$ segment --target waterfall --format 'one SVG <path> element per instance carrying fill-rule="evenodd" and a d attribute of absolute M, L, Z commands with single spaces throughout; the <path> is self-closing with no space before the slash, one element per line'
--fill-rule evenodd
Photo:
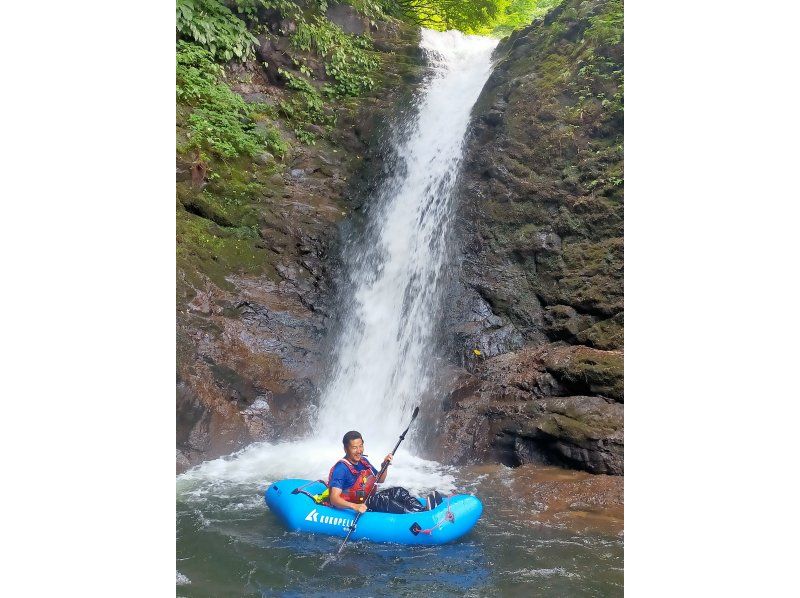
<path fill-rule="evenodd" d="M 457 31 L 437 32 L 423 29 L 421 44 L 431 71 L 421 91 L 415 117 L 404 124 L 395 138 L 396 173 L 383 183 L 372 214 L 374 229 L 354 256 L 353 290 L 337 350 L 333 376 L 322 397 L 316 430 L 319 435 L 334 440 L 350 429 L 358 429 L 383 446 L 390 445 L 400 427 L 431 386 L 432 336 L 439 313 L 440 289 L 446 254 L 446 245 L 453 207 L 453 192 L 463 152 L 462 147 L 473 106 L 491 70 L 490 55 L 497 42 L 489 38 L 464 35 Z"/>
<path fill-rule="evenodd" d="M 446 242 L 453 210 L 453 189 L 458 175 L 471 109 L 491 71 L 490 55 L 498 40 L 462 34 L 456 31 L 438 32 L 423 29 L 421 44 L 431 71 L 418 95 L 414 116 L 396 130 L 393 153 L 398 161 L 376 197 L 370 199 L 370 224 L 360 246 L 350 253 L 348 295 L 343 305 L 342 323 L 332 360 L 331 375 L 321 398 L 312 437 L 304 441 L 278 444 L 261 443 L 249 446 L 233 458 L 212 460 L 180 476 L 178 489 L 186 497 L 213 493 L 224 496 L 224 487 L 231 483 L 251 484 L 284 477 L 320 478 L 341 455 L 341 436 L 352 428 L 362 432 L 371 461 L 378 465 L 407 424 L 412 410 L 430 392 L 436 317 L 440 310 L 440 290 L 446 258 Z M 392 467 L 391 482 L 418 490 L 435 486 L 445 491 L 453 479 L 439 464 L 414 456 L 412 431 L 400 451 L 407 451 Z"/>

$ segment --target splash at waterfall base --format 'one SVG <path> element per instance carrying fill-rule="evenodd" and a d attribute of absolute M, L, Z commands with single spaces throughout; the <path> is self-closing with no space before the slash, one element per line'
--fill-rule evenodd
<path fill-rule="evenodd" d="M 476 497 L 469 495 L 455 495 L 448 498 L 434 510 L 403 514 L 368 512 L 363 514 L 351 536 L 351 540 L 366 540 L 374 542 L 414 545 L 437 545 L 454 541 L 471 531 L 483 511 L 483 505 Z M 353 523 L 353 512 L 318 504 L 306 495 L 292 492 L 299 487 L 306 486 L 309 493 L 321 493 L 325 488 L 324 483 L 298 479 L 286 479 L 271 484 L 264 493 L 265 501 L 269 508 L 289 530 L 345 537 Z"/>

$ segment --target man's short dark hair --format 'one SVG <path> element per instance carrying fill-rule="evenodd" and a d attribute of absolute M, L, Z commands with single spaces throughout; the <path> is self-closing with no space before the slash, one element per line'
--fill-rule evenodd
<path fill-rule="evenodd" d="M 350 442 L 353 440 L 360 439 L 363 441 L 362 435 L 357 431 L 352 430 L 346 433 L 343 438 L 342 442 L 344 447 L 348 447 Z"/>

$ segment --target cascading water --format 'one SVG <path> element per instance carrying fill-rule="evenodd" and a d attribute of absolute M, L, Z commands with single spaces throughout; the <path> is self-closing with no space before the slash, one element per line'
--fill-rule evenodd
<path fill-rule="evenodd" d="M 438 32 L 423 29 L 421 44 L 431 71 L 419 95 L 414 118 L 402 124 L 394 136 L 397 164 L 373 201 L 372 219 L 360 248 L 349 255 L 353 293 L 343 303 L 347 305 L 330 380 L 322 396 L 311 439 L 283 444 L 255 444 L 231 458 L 208 462 L 179 477 L 179 486 L 218 491 L 220 483 L 265 483 L 274 478 L 295 476 L 313 479 L 323 477 L 341 453 L 341 438 L 345 431 L 356 428 L 364 434 L 367 447 L 376 463 L 391 449 L 414 407 L 430 389 L 433 333 L 435 329 L 453 195 L 471 110 L 491 70 L 491 53 L 498 40 L 462 34 L 456 31 Z M 411 452 L 393 466 L 391 481 L 421 492 L 431 488 L 452 489 L 452 477 L 436 463 L 414 456 L 413 429 L 401 450 Z"/>
<path fill-rule="evenodd" d="M 317 433 L 334 441 L 350 428 L 367 432 L 372 445 L 389 446 L 398 429 L 430 386 L 431 341 L 438 309 L 450 218 L 453 206 L 452 197 L 471 109 L 491 71 L 490 55 L 498 40 L 466 36 L 454 31 L 443 33 L 423 30 L 421 45 L 433 71 L 421 96 L 416 119 L 404 124 L 396 139 L 397 173 L 384 183 L 374 214 L 374 231 L 355 258 L 354 293 L 338 347 L 336 368 L 320 404 Z"/>

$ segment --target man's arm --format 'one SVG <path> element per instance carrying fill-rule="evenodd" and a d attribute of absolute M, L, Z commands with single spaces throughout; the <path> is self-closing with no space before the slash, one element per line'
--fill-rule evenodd
<path fill-rule="evenodd" d="M 363 513 L 368 510 L 366 504 L 362 504 L 350 503 L 341 497 L 342 489 L 335 487 L 331 487 L 329 498 L 331 504 L 335 507 L 342 509 L 351 509 L 357 512 Z"/>

